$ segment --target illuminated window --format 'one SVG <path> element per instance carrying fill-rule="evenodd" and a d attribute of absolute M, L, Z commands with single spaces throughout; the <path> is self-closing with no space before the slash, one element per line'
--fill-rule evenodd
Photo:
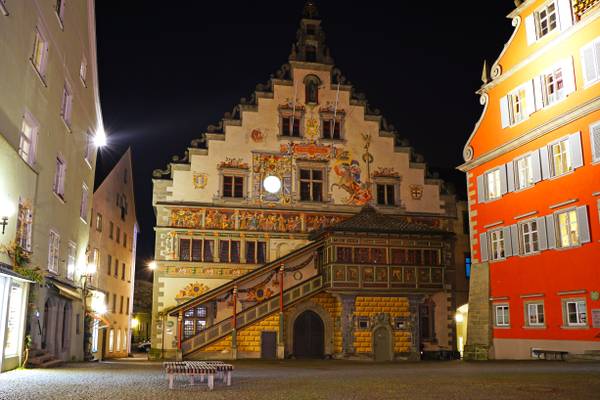
<path fill-rule="evenodd" d="M 35 35 L 33 50 L 31 61 L 36 70 L 43 80 L 45 74 L 47 62 L 48 52 L 48 43 L 46 39 L 38 28 L 36 28 Z"/>
<path fill-rule="evenodd" d="M 114 329 L 110 329 L 109 334 L 109 340 L 108 351 L 112 353 L 114 350 Z"/>
<path fill-rule="evenodd" d="M 102 232 L 102 215 L 103 214 L 97 213 L 96 218 L 96 229 L 98 232 Z"/>
<path fill-rule="evenodd" d="M 501 191 L 501 182 L 500 169 L 495 169 L 485 174 L 485 178 L 486 200 L 493 200 L 501 197 L 502 192 Z"/>
<path fill-rule="evenodd" d="M 92 326 L 92 352 L 94 353 L 98 351 L 99 328 L 99 320 L 95 319 Z"/>
<path fill-rule="evenodd" d="M 465 275 L 467 279 L 470 279 L 471 274 L 472 260 L 471 261 L 470 253 L 466 253 L 465 258 Z"/>
<path fill-rule="evenodd" d="M 69 242 L 67 252 L 67 279 L 72 280 L 74 279 L 75 270 L 76 262 L 76 244 L 72 242 Z"/>
<path fill-rule="evenodd" d="M 85 141 L 84 158 L 87 163 L 91 166 L 92 160 L 92 158 L 94 154 L 94 144 L 92 135 L 88 132 L 86 133 L 85 134 Z"/>
<path fill-rule="evenodd" d="M 504 230 L 499 228 L 498 230 L 494 230 L 489 232 L 490 243 L 490 247 L 491 251 L 490 258 L 493 260 L 505 259 Z"/>
<path fill-rule="evenodd" d="M 520 241 L 521 251 L 525 254 L 530 254 L 539 251 L 539 240 L 538 227 L 537 220 L 533 219 L 533 220 L 523 222 L 518 224 L 520 231 L 521 236 Z M 512 251 L 516 252 L 517 248 Z"/>
<path fill-rule="evenodd" d="M 587 313 L 586 304 L 585 300 L 569 300 L 564 302 L 565 323 L 569 326 L 583 326 L 587 325 Z"/>
<path fill-rule="evenodd" d="M 206 328 L 207 320 L 207 308 L 203 306 L 200 306 L 190 309 L 184 311 L 183 320 L 183 334 L 184 340 L 193 336 Z"/>
<path fill-rule="evenodd" d="M 33 118 L 29 113 L 25 113 L 22 122 L 20 137 L 19 154 L 29 165 L 33 165 L 35 163 L 36 155 L 36 146 L 38 130 L 39 127 Z"/>
<path fill-rule="evenodd" d="M 544 326 L 545 322 L 544 307 L 544 303 L 526 303 L 526 324 L 530 326 Z"/>
<path fill-rule="evenodd" d="M 565 138 L 551 145 L 550 144 L 551 164 L 551 172 L 552 176 L 558 176 L 564 174 L 573 170 L 569 145 L 569 139 Z"/>
<path fill-rule="evenodd" d="M 505 327 L 510 326 L 509 311 L 509 305 L 507 304 L 498 304 L 496 305 L 495 306 L 495 326 L 500 327 Z"/>
<path fill-rule="evenodd" d="M 31 251 L 32 247 L 32 241 L 33 215 L 32 208 L 22 199 L 20 199 L 19 205 L 17 225 L 17 241 L 21 248 L 27 251 Z"/>
<path fill-rule="evenodd" d="M 579 237 L 579 233 L 577 217 L 577 213 L 575 209 L 571 209 L 569 210 L 563 211 L 556 214 L 555 220 L 557 220 L 558 230 L 558 247 L 569 247 L 579 245 L 580 242 Z"/>
<path fill-rule="evenodd" d="M 119 329 L 117 330 L 116 339 L 116 351 L 119 352 L 121 351 L 121 329 Z"/>
<path fill-rule="evenodd" d="M 532 155 L 530 154 L 515 160 L 516 178 L 516 189 L 523 189 L 533 185 L 534 184 L 533 171 L 533 166 Z"/>

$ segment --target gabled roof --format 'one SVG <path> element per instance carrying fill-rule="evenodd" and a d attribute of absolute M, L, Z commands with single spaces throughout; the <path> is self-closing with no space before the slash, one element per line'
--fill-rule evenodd
<path fill-rule="evenodd" d="M 352 217 L 339 223 L 314 232 L 310 237 L 314 239 L 327 232 L 344 232 L 367 233 L 390 234 L 423 234 L 446 235 L 453 235 L 450 232 L 422 224 L 412 223 L 407 222 L 395 216 L 380 213 L 370 205 L 365 205 L 359 213 Z"/>

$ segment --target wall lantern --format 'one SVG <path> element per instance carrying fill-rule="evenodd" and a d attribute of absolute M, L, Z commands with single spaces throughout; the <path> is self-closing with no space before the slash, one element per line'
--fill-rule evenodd
<path fill-rule="evenodd" d="M 9 218 L 13 216 L 16 210 L 15 205 L 11 202 L 9 198 L 5 196 L 0 196 L 0 216 L 1 220 L 0 224 L 2 227 L 2 234 L 5 234 L 5 229 L 8 224 Z"/>

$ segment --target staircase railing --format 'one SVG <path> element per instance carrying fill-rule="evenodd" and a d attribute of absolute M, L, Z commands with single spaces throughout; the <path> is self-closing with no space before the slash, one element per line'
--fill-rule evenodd
<path fill-rule="evenodd" d="M 222 338 L 233 331 L 233 317 L 229 317 L 203 330 L 194 336 L 183 341 L 181 345 L 182 351 L 184 355 L 194 352 L 211 343 Z M 257 321 L 279 309 L 279 293 L 265 301 L 251 307 L 236 314 L 236 325 L 238 329 Z M 319 275 L 288 289 L 283 292 L 283 301 L 284 307 L 290 305 L 307 296 L 315 293 L 323 288 L 323 276 Z"/>

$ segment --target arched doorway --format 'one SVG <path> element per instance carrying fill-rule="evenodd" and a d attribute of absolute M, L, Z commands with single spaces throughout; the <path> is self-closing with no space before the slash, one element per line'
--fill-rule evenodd
<path fill-rule="evenodd" d="M 391 340 L 390 330 L 382 326 L 380 326 L 373 331 L 373 348 L 375 359 L 375 361 L 392 361 Z"/>
<path fill-rule="evenodd" d="M 293 346 L 293 353 L 295 357 L 304 358 L 322 358 L 324 355 L 324 327 L 323 322 L 318 314 L 310 310 L 306 310 L 296 318 L 294 323 Z"/>

